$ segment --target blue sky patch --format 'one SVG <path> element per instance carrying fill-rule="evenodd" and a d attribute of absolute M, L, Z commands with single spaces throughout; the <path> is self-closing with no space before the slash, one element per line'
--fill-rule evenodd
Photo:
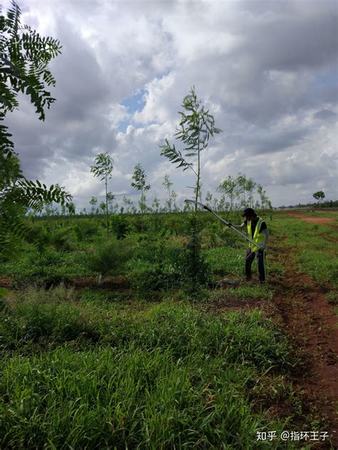
<path fill-rule="evenodd" d="M 129 114 L 133 114 L 137 111 L 138 111 L 142 110 L 145 104 L 144 96 L 146 91 L 144 90 L 146 89 L 138 89 L 135 94 L 126 98 L 122 101 L 122 105 L 126 107 Z"/>

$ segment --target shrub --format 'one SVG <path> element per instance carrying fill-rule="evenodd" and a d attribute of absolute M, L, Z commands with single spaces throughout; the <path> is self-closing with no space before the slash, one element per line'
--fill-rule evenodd
<path fill-rule="evenodd" d="M 112 230 L 115 234 L 117 239 L 120 240 L 120 239 L 124 239 L 130 230 L 130 227 L 126 218 L 121 215 L 117 216 L 112 216 L 110 220 L 110 225 Z"/>
<path fill-rule="evenodd" d="M 182 249 L 178 248 L 176 244 L 169 241 L 162 236 L 149 236 L 144 234 L 138 236 L 133 257 L 128 264 L 128 276 L 133 287 L 140 292 L 145 292 L 148 290 L 164 290 L 180 286 L 183 278 L 181 268 Z"/>
<path fill-rule="evenodd" d="M 72 228 L 66 227 L 68 228 L 61 228 L 57 229 L 50 233 L 49 242 L 53 245 L 56 250 L 61 251 L 70 251 L 74 249 L 76 245 L 77 237 L 75 232 Z"/>
<path fill-rule="evenodd" d="M 79 223 L 75 226 L 74 230 L 76 234 L 78 241 L 82 241 L 89 240 L 94 237 L 97 233 L 97 225 L 91 221 L 87 220 L 82 220 L 78 222 Z"/>
<path fill-rule="evenodd" d="M 133 250 L 130 242 L 113 239 L 106 243 L 102 243 L 96 248 L 94 253 L 88 255 L 87 262 L 88 268 L 92 271 L 102 275 L 122 273 L 126 263 L 130 258 Z"/>

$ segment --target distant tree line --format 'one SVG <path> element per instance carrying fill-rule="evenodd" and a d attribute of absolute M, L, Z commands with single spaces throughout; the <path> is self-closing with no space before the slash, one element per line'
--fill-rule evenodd
<path fill-rule="evenodd" d="M 134 169 L 131 183 L 131 187 L 141 194 L 138 200 L 133 200 L 124 193 L 122 196 L 114 195 L 106 189 L 105 201 L 100 201 L 98 197 L 92 196 L 88 202 L 89 206 L 78 210 L 74 202 L 70 202 L 66 205 L 60 207 L 52 203 L 45 206 L 42 215 L 50 216 L 57 215 L 101 215 L 107 217 L 111 214 L 163 213 L 182 212 L 192 211 L 194 207 L 181 201 L 181 205 L 177 200 L 178 195 L 173 188 L 173 183 L 167 173 L 164 176 L 162 184 L 165 194 L 160 200 L 156 194 L 148 200 L 145 194 L 150 192 L 151 187 L 147 180 L 147 176 L 141 165 L 137 164 Z M 262 186 L 258 183 L 242 174 L 238 174 L 237 177 L 228 176 L 219 185 L 215 193 L 207 191 L 205 196 L 199 195 L 202 202 L 216 211 L 221 212 L 229 212 L 241 209 L 245 207 L 251 207 L 262 210 L 271 210 L 272 206 L 271 202 Z M 102 178 L 105 182 L 105 177 Z"/>

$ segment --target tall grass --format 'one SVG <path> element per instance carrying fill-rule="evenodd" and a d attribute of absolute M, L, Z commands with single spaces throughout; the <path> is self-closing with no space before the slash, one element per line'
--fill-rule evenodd
<path fill-rule="evenodd" d="M 75 293 L 60 288 L 49 291 L 28 291 L 11 300 L 5 300 L 6 306 L 0 313 L 1 348 L 13 350 L 0 364 L 0 448 L 16 449 L 59 448 L 116 449 L 133 448 L 147 449 L 202 448 L 258 448 L 255 432 L 259 429 L 280 429 L 282 425 L 251 409 L 250 389 L 265 372 L 284 372 L 290 363 L 290 354 L 286 339 L 273 324 L 256 311 L 246 314 L 235 313 L 217 317 L 200 311 L 187 304 L 165 302 L 130 311 L 103 300 L 77 300 Z"/>
<path fill-rule="evenodd" d="M 271 322 L 263 318 L 259 311 L 254 311 L 247 314 L 231 313 L 224 317 L 214 317 L 195 309 L 190 305 L 167 302 L 151 306 L 145 311 L 137 311 L 133 314 L 118 310 L 112 303 L 104 308 L 91 302 L 62 301 L 62 288 L 46 292 L 30 290 L 20 296 L 16 301 L 12 301 L 4 312 L 0 327 L 2 338 L 2 345 L 7 345 L 10 349 L 38 342 L 49 342 L 55 346 L 67 341 L 79 339 L 91 342 L 100 342 L 115 347 L 133 344 L 149 352 L 155 349 L 170 350 L 175 358 L 183 358 L 196 352 L 207 357 L 211 355 L 225 355 L 228 361 L 254 364 L 258 367 L 264 369 L 276 364 L 281 368 L 287 365 L 288 352 L 286 339 Z"/>
<path fill-rule="evenodd" d="M 13 358 L 3 371 L 0 392 L 3 400 L 0 404 L 0 437 L 3 448 L 94 448 L 98 449 L 115 448 L 252 448 L 256 430 L 264 425 L 264 418 L 251 415 L 249 404 L 240 392 L 253 374 L 249 369 L 237 370 L 233 367 L 224 367 L 220 359 L 201 364 L 199 358 L 190 358 L 183 363 L 179 361 L 173 362 L 171 352 L 155 350 L 150 353 L 132 347 L 122 352 L 108 348 L 76 353 L 63 349 L 29 359 Z"/>

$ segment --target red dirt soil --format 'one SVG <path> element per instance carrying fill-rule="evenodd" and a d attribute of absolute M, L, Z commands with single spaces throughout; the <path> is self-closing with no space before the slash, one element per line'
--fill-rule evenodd
<path fill-rule="evenodd" d="M 288 212 L 287 214 L 292 217 L 294 217 L 302 220 L 309 223 L 316 224 L 324 224 L 336 222 L 334 218 L 322 217 L 318 217 L 305 215 L 301 213 L 295 212 Z"/>
<path fill-rule="evenodd" d="M 318 448 L 338 448 L 338 317 L 335 313 L 333 308 L 328 302 L 321 287 L 317 285 L 308 275 L 296 271 L 294 262 L 290 258 L 290 253 L 286 248 L 271 248 L 282 262 L 286 263 L 284 276 L 279 280 L 271 280 L 276 290 L 273 301 L 280 317 L 280 326 L 284 328 L 293 343 L 303 357 L 305 364 L 303 373 L 296 376 L 292 380 L 294 388 L 304 400 L 304 404 L 309 405 L 309 411 L 315 411 L 328 423 L 329 429 L 320 431 L 328 431 L 334 447 L 328 446 L 324 443 Z"/>
<path fill-rule="evenodd" d="M 260 309 L 277 324 L 285 332 L 300 358 L 302 366 L 295 369 L 289 378 L 294 390 L 302 401 L 303 411 L 297 420 L 299 428 L 294 431 L 325 431 L 329 433 L 332 444 L 327 440 L 319 442 L 311 442 L 315 449 L 338 449 L 338 317 L 326 299 L 324 289 L 316 284 L 311 277 L 298 271 L 295 267 L 295 263 L 288 248 L 284 246 L 280 247 L 272 242 L 268 252 L 271 258 L 279 261 L 285 268 L 284 275 L 269 279 L 268 283 L 274 289 L 274 295 L 271 302 L 258 300 L 245 301 L 232 298 L 226 294 L 226 290 L 209 306 L 209 310 L 218 311 Z M 271 412 L 275 410 L 277 417 L 285 411 L 285 417 L 294 412 L 286 405 L 271 405 Z M 314 428 L 309 422 L 309 417 L 319 419 L 327 425 L 319 430 Z M 303 446 L 310 443 L 303 441 Z"/>

